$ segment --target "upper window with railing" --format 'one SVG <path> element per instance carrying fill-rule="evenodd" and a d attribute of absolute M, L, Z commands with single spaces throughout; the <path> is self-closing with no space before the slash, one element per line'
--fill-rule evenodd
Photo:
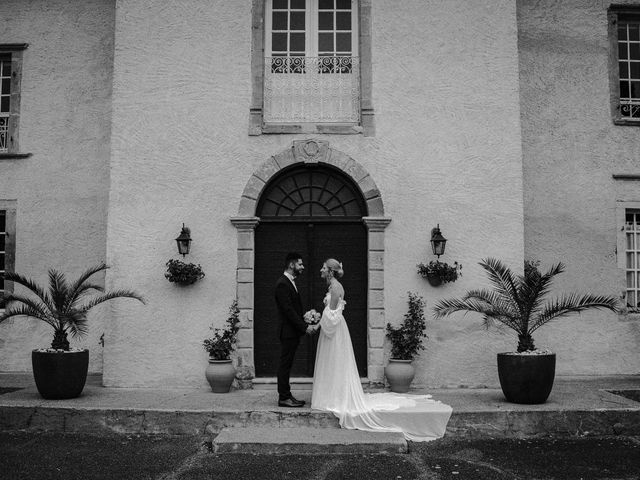
<path fill-rule="evenodd" d="M 611 84 L 612 110 L 615 124 L 640 125 L 640 8 L 613 6 L 609 10 L 609 15 L 611 51 Z"/>
<path fill-rule="evenodd" d="M 264 122 L 278 124 L 325 123 L 358 125 L 360 121 L 360 66 L 358 54 L 358 0 L 267 0 L 265 11 L 264 105 Z"/>

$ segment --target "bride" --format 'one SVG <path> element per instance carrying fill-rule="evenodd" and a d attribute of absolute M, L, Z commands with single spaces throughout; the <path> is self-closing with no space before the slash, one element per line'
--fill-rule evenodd
<path fill-rule="evenodd" d="M 443 436 L 452 411 L 451 407 L 432 399 L 430 395 L 403 395 L 392 393 L 365 394 L 361 385 L 349 332 L 343 313 L 346 304 L 344 288 L 338 280 L 344 274 L 342 264 L 334 259 L 327 259 L 323 265 L 320 273 L 329 286 L 324 301 L 325 307 L 320 321 L 315 328 L 320 330 L 316 355 L 311 408 L 333 412 L 339 419 L 342 428 L 372 431 L 402 432 L 407 439 L 414 441 L 429 441 Z"/>

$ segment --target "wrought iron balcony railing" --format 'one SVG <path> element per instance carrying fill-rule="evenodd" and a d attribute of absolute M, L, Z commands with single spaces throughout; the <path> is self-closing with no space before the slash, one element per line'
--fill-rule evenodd
<path fill-rule="evenodd" d="M 360 115 L 360 73 L 358 57 L 345 56 L 297 57 L 266 57 L 264 77 L 264 122 L 283 123 L 323 122 L 332 123 L 358 123 Z"/>

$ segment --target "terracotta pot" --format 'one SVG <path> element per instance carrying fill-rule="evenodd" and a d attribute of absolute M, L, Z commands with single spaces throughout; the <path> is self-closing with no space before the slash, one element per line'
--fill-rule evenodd
<path fill-rule="evenodd" d="M 32 350 L 32 366 L 35 382 L 40 395 L 46 399 L 66 399 L 78 397 L 84 388 L 87 376 L 89 360 L 89 350 L 85 349 L 81 351 L 61 352 L 45 352 L 36 350 Z"/>
<path fill-rule="evenodd" d="M 556 357 L 555 353 L 536 355 L 531 354 L 521 355 L 510 353 L 498 353 L 497 357 L 499 380 L 504 395 L 509 402 L 521 404 L 540 404 L 546 401 L 552 389 L 554 380 Z"/>
<path fill-rule="evenodd" d="M 415 369 L 411 363 L 413 361 L 411 360 L 389 359 L 389 363 L 384 370 L 385 375 L 390 385 L 392 392 L 400 393 L 404 393 L 408 392 L 411 383 L 415 375 Z"/>
<path fill-rule="evenodd" d="M 438 286 L 442 284 L 442 280 L 440 276 L 434 273 L 428 273 L 426 277 L 431 286 Z"/>
<path fill-rule="evenodd" d="M 209 358 L 209 363 L 206 369 L 205 374 L 206 378 L 210 385 L 213 392 L 216 393 L 229 393 L 233 381 L 236 374 L 236 370 L 233 365 L 231 360 L 217 360 Z"/>

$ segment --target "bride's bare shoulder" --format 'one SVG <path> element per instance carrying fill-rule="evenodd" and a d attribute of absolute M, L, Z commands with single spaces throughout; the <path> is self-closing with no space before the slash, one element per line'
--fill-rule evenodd
<path fill-rule="evenodd" d="M 332 296 L 336 296 L 339 298 L 344 298 L 344 289 L 341 283 L 336 281 L 330 286 L 329 290 Z"/>

